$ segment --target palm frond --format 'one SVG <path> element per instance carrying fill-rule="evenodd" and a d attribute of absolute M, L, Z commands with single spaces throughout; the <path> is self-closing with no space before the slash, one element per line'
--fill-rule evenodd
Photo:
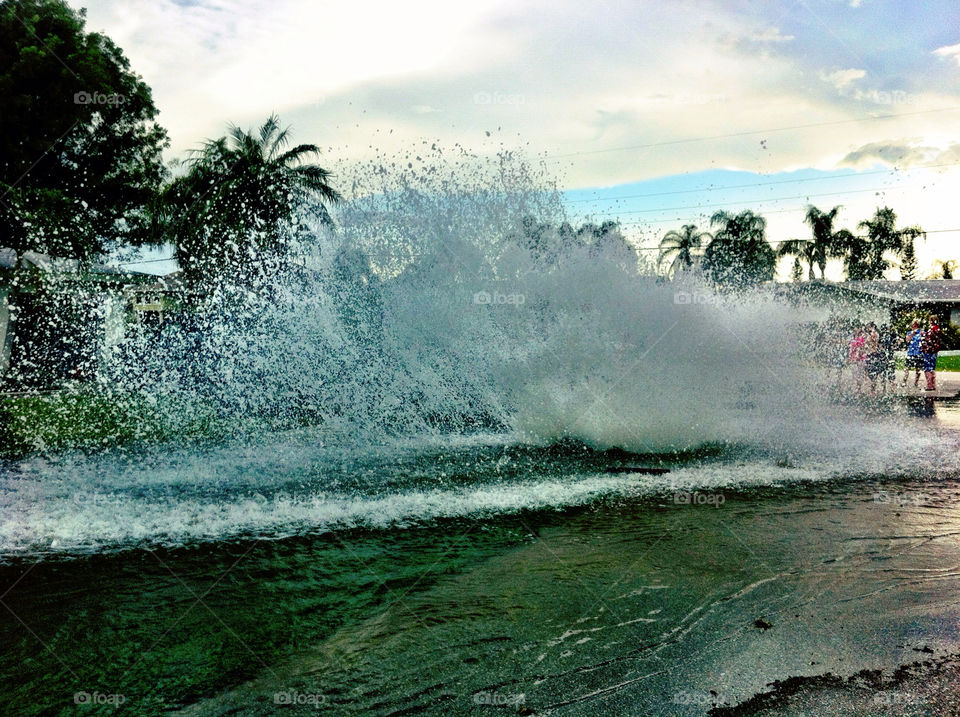
<path fill-rule="evenodd" d="M 260 144 L 264 146 L 268 145 L 271 137 L 279 130 L 279 117 L 275 114 L 271 114 L 261 127 L 259 128 Z"/>
<path fill-rule="evenodd" d="M 799 239 L 791 239 L 780 242 L 777 247 L 776 252 L 777 258 L 782 258 L 788 256 L 806 256 L 808 253 L 812 255 L 813 243 L 811 240 Z"/>
<path fill-rule="evenodd" d="M 274 158 L 275 162 L 281 165 L 287 165 L 297 161 L 302 161 L 303 158 L 309 156 L 319 157 L 321 152 L 318 146 L 313 144 L 300 144 L 288 150 L 282 154 Z"/>

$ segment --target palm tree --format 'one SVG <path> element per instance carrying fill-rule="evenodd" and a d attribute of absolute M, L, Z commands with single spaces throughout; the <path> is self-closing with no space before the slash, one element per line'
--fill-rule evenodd
<path fill-rule="evenodd" d="M 777 259 L 790 256 L 794 257 L 794 267 L 793 272 L 795 279 L 799 281 L 802 276 L 802 267 L 800 264 L 801 259 L 807 263 L 808 267 L 808 279 L 813 280 L 816 278 L 814 269 L 816 260 L 814 242 L 810 240 L 800 239 L 793 239 L 780 242 L 776 250 L 776 255 Z M 797 270 L 798 266 L 800 270 L 798 274 Z"/>
<path fill-rule="evenodd" d="M 766 224 L 765 218 L 747 209 L 735 215 L 722 211 L 716 212 L 711 218 L 711 224 L 720 227 L 705 250 L 703 263 L 705 271 L 716 283 L 734 286 L 740 286 L 772 280 L 775 274 L 776 254 L 765 238 Z"/>
<path fill-rule="evenodd" d="M 693 264 L 693 254 L 701 249 L 705 239 L 713 238 L 706 232 L 699 232 L 695 224 L 687 224 L 682 226 L 680 230 L 672 230 L 666 233 L 660 241 L 657 265 L 661 268 L 665 263 L 669 264 L 664 274 L 671 279 L 678 270 L 689 270 Z"/>
<path fill-rule="evenodd" d="M 859 222 L 858 227 L 867 230 L 867 237 L 860 238 L 861 244 L 856 241 L 848 242 L 849 247 L 853 247 L 855 252 L 859 254 L 858 272 L 866 274 L 860 278 L 871 279 L 882 279 L 885 272 L 893 263 L 885 257 L 889 251 L 909 261 L 913 251 L 913 240 L 924 232 L 918 227 L 912 226 L 900 230 L 896 229 L 896 214 L 889 206 L 876 209 L 873 218 Z"/>
<path fill-rule="evenodd" d="M 193 281 L 223 278 L 248 283 L 258 276 L 273 274 L 287 266 L 294 245 L 308 237 L 304 221 L 311 218 L 326 224 L 331 221 L 326 205 L 337 202 L 341 197 L 329 184 L 330 172 L 306 160 L 320 155 L 317 145 L 305 144 L 288 147 L 290 138 L 289 128 L 281 130 L 278 117 L 273 115 L 254 133 L 230 125 L 227 136 L 207 141 L 186 163 L 188 171 L 169 185 L 162 194 L 156 217 L 158 228 L 174 243 L 178 262 L 186 278 Z"/>
<path fill-rule="evenodd" d="M 954 260 L 936 260 L 934 263 L 934 271 L 929 278 L 938 279 L 950 280 L 954 278 L 954 273 L 958 267 L 958 262 Z"/>
<path fill-rule="evenodd" d="M 849 233 L 838 246 L 843 262 L 844 272 L 848 280 L 865 280 L 873 278 L 870 259 L 870 245 L 866 237 Z"/>
<path fill-rule="evenodd" d="M 825 270 L 828 258 L 843 256 L 843 248 L 848 242 L 852 235 L 848 230 L 842 229 L 834 232 L 833 226 L 841 206 L 836 206 L 825 212 L 812 205 L 808 205 L 804 221 L 810 226 L 813 236 L 809 250 L 812 263 L 817 265 L 820 270 L 820 278 L 825 280 Z M 811 265 L 810 278 L 814 278 Z"/>

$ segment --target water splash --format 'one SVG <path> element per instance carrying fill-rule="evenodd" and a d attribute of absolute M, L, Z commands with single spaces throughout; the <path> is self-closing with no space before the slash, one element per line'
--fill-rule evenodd
<path fill-rule="evenodd" d="M 784 304 L 766 290 L 724 296 L 695 283 L 662 284 L 614 230 L 578 233 L 567 228 L 559 193 L 527 162 L 505 153 L 493 161 L 425 145 L 421 154 L 359 166 L 349 175 L 350 199 L 338 210 L 336 228 L 314 227 L 318 244 L 303 251 L 303 268 L 257 288 L 223 288 L 167 325 L 129 337 L 117 352 L 111 379 L 115 386 L 148 397 L 158 419 L 196 415 L 225 429 L 225 443 L 169 445 L 96 456 L 67 453 L 28 460 L 0 472 L 0 503 L 4 512 L 0 551 L 14 552 L 217 539 L 237 535 L 281 535 L 362 525 L 385 526 L 440 517 L 584 502 L 601 495 L 684 487 L 804 480 L 896 470 L 956 470 L 934 430 L 894 418 L 869 419 L 829 402 L 824 378 L 808 361 L 802 325 L 825 312 Z M 614 446 L 645 454 L 685 450 L 710 443 L 748 448 L 750 459 L 727 457 L 708 466 L 691 466 L 661 480 L 599 476 L 574 465 L 503 477 L 496 454 L 466 455 L 450 469 L 435 469 L 436 449 L 452 451 L 466 439 L 489 445 L 522 442 L 545 445 L 576 438 L 598 449 Z M 338 457 L 343 450 L 362 457 L 346 464 Z"/>

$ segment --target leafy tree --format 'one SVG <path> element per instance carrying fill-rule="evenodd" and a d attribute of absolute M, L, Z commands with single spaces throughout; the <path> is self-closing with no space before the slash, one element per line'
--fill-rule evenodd
<path fill-rule="evenodd" d="M 841 206 L 836 206 L 825 212 L 812 205 L 808 205 L 804 220 L 811 228 L 812 239 L 792 239 L 780 243 L 777 250 L 777 257 L 794 256 L 799 262 L 800 258 L 807 264 L 809 281 L 816 279 L 815 267 L 820 269 L 820 278 L 824 279 L 828 259 L 832 257 L 842 257 L 853 235 L 847 229 L 834 230 L 833 226 Z"/>
<path fill-rule="evenodd" d="M 848 278 L 875 280 L 882 279 L 886 271 L 893 263 L 887 258 L 890 253 L 908 259 L 913 255 L 913 240 L 923 232 L 919 227 L 908 227 L 900 230 L 896 228 L 896 214 L 889 206 L 876 209 L 873 218 L 859 222 L 858 226 L 867 231 L 866 237 L 849 237 L 845 243 L 845 254 L 850 258 L 844 262 L 848 269 Z"/>
<path fill-rule="evenodd" d="M 901 278 L 910 279 L 915 275 L 916 265 L 914 242 L 917 237 L 923 235 L 922 229 L 915 226 L 896 229 L 896 213 L 888 207 L 876 209 L 873 218 L 859 222 L 859 228 L 868 230 L 865 236 L 849 234 L 840 238 L 838 248 L 844 263 L 844 269 L 849 280 L 876 280 L 883 279 L 885 271 L 893 265 L 893 261 L 889 258 L 891 254 L 900 258 Z"/>
<path fill-rule="evenodd" d="M 803 280 L 803 267 L 800 261 L 800 257 L 795 255 L 791 270 L 791 278 L 793 282 L 799 282 Z"/>
<path fill-rule="evenodd" d="M 513 237 L 518 244 L 529 252 L 536 262 L 546 265 L 555 264 L 563 246 L 579 242 L 575 232 L 570 224 L 565 223 L 555 232 L 554 227 L 547 223 L 543 223 L 530 215 L 524 215 L 521 220 L 519 232 Z"/>
<path fill-rule="evenodd" d="M 814 244 L 811 240 L 801 239 L 791 239 L 779 243 L 776 252 L 776 258 L 781 258 L 790 256 L 794 257 L 794 263 L 792 269 L 792 274 L 795 281 L 801 281 L 803 273 L 803 268 L 801 263 L 801 259 L 807 262 L 808 270 L 808 279 L 813 281 L 816 277 L 814 270 L 815 264 Z"/>
<path fill-rule="evenodd" d="M 706 248 L 703 263 L 705 272 L 716 284 L 739 287 L 774 279 L 776 260 L 775 252 L 765 238 L 766 224 L 765 218 L 747 209 L 735 215 L 722 211 L 716 212 L 711 218 L 711 224 L 719 228 Z"/>
<path fill-rule="evenodd" d="M 848 280 L 865 280 L 874 278 L 871 266 L 870 255 L 870 247 L 867 238 L 852 234 L 845 238 L 841 247 L 844 271 Z"/>
<path fill-rule="evenodd" d="M 825 279 L 825 271 L 828 258 L 832 256 L 842 256 L 842 249 L 853 235 L 848 230 L 842 229 L 834 232 L 833 225 L 841 207 L 836 206 L 825 212 L 812 205 L 808 205 L 805 221 L 811 228 L 813 236 L 810 249 L 811 261 L 820 269 L 821 279 Z M 809 278 L 813 278 L 812 265 Z"/>
<path fill-rule="evenodd" d="M 546 267 L 556 265 L 563 257 L 577 250 L 586 248 L 589 256 L 594 257 L 602 254 L 619 259 L 621 264 L 635 272 L 637 263 L 637 253 L 623 235 L 618 222 L 608 220 L 598 225 L 594 223 L 586 223 L 575 229 L 570 223 L 564 222 L 558 227 L 549 223 L 540 222 L 534 216 L 526 215 L 521 219 L 519 231 L 512 236 L 513 241 L 529 252 L 536 263 Z"/>
<path fill-rule="evenodd" d="M 584 224 L 578 232 L 578 237 L 593 237 L 589 245 L 589 255 L 593 257 L 602 255 L 615 260 L 619 267 L 634 274 L 637 270 L 638 257 L 637 252 L 622 233 L 619 222 L 608 220 L 599 225 L 589 224 Z"/>
<path fill-rule="evenodd" d="M 224 280 L 247 285 L 288 268 L 297 243 L 309 240 L 308 218 L 329 224 L 331 220 L 326 205 L 339 201 L 341 195 L 329 185 L 330 173 L 318 165 L 305 161 L 321 154 L 316 144 L 301 144 L 288 148 L 290 139 L 289 128 L 281 129 L 277 116 L 271 116 L 254 134 L 231 125 L 227 136 L 208 141 L 186 162 L 187 172 L 170 183 L 161 196 L 154 214 L 158 234 L 175 245 L 177 260 L 186 280 L 192 283 L 207 283 Z"/>
<path fill-rule="evenodd" d="M 703 248 L 705 240 L 713 238 L 708 232 L 699 232 L 695 224 L 685 224 L 679 231 L 675 230 L 668 231 L 661 240 L 659 246 L 659 253 L 657 263 L 659 267 L 667 266 L 664 274 L 671 279 L 680 270 L 689 270 L 693 265 L 693 256 Z"/>
<path fill-rule="evenodd" d="M 929 278 L 936 279 L 950 280 L 954 279 L 954 273 L 958 267 L 958 262 L 954 260 L 936 260 L 934 263 L 934 270 Z"/>
<path fill-rule="evenodd" d="M 917 264 L 915 251 L 913 242 L 909 241 L 904 245 L 900 267 L 900 274 L 901 280 L 913 280 L 916 275 Z"/>
<path fill-rule="evenodd" d="M 912 226 L 904 228 L 900 231 L 901 237 L 901 246 L 898 252 L 901 259 L 900 268 L 901 280 L 911 280 L 915 278 L 917 266 L 914 242 L 918 236 L 927 237 L 920 227 Z"/>
<path fill-rule="evenodd" d="M 0 117 L 0 245 L 83 259 L 97 255 L 116 242 L 142 243 L 149 238 L 144 210 L 165 177 L 161 154 L 167 143 L 167 134 L 155 121 L 157 113 L 148 86 L 134 73 L 122 51 L 105 35 L 85 32 L 84 11 L 74 12 L 63 0 L 8 0 L 0 5 L 0 96 L 5 104 Z"/>

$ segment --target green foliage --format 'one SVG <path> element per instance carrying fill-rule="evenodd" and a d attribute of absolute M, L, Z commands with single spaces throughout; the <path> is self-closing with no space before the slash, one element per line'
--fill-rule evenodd
<path fill-rule="evenodd" d="M 793 282 L 798 282 L 802 281 L 803 277 L 803 267 L 800 261 L 800 256 L 794 256 L 794 262 L 792 266 L 792 270 L 791 277 Z"/>
<path fill-rule="evenodd" d="M 908 274 L 912 275 L 915 270 L 915 257 L 913 245 L 915 238 L 923 233 L 919 227 L 908 227 L 901 230 L 896 229 L 896 213 L 888 207 L 877 208 L 872 219 L 861 221 L 858 226 L 867 231 L 866 236 L 856 236 L 851 234 L 840 242 L 847 278 L 851 280 L 880 280 L 892 265 L 889 255 L 893 254 L 901 258 Z"/>
<path fill-rule="evenodd" d="M 805 221 L 811 228 L 813 238 L 809 249 L 810 275 L 813 279 L 813 264 L 817 265 L 821 273 L 821 278 L 825 278 L 825 271 L 828 257 L 841 255 L 843 247 L 853 235 L 845 229 L 834 231 L 833 225 L 841 207 L 837 205 L 826 213 L 812 205 L 808 205 Z"/>
<path fill-rule="evenodd" d="M 844 248 L 853 236 L 849 231 L 843 229 L 835 231 L 833 226 L 841 206 L 836 206 L 825 212 L 812 205 L 808 205 L 804 221 L 811 227 L 812 239 L 792 239 L 779 243 L 776 257 L 792 256 L 805 261 L 808 266 L 808 277 L 811 281 L 816 278 L 815 267 L 820 268 L 820 278 L 825 278 L 825 269 L 829 258 L 843 255 Z"/>
<path fill-rule="evenodd" d="M 99 254 L 112 242 L 144 243 L 148 238 L 143 210 L 159 187 L 165 174 L 161 154 L 167 143 L 166 132 L 154 121 L 157 114 L 149 88 L 131 70 L 126 56 L 107 36 L 84 32 L 84 13 L 71 10 L 62 0 L 8 0 L 0 6 L 0 94 L 5 102 L 0 124 L 0 245 L 83 259 Z"/>
<path fill-rule="evenodd" d="M 960 356 L 956 355 L 952 355 L 950 356 L 938 356 L 936 367 L 937 371 L 948 371 L 955 372 L 960 371 Z"/>
<path fill-rule="evenodd" d="M 932 279 L 952 280 L 954 277 L 954 272 L 957 270 L 958 264 L 955 260 L 938 260 L 934 262 L 933 273 L 928 277 Z"/>
<path fill-rule="evenodd" d="M 512 240 L 529 253 L 537 263 L 543 266 L 555 266 L 562 257 L 577 249 L 586 249 L 590 255 L 595 256 L 601 253 L 619 257 L 623 268 L 634 273 L 637 269 L 638 254 L 623 235 L 618 222 L 606 221 L 599 225 L 592 223 L 585 223 L 576 229 L 566 221 L 558 227 L 549 223 L 542 223 L 532 216 L 528 215 L 522 218 L 519 231 L 512 235 Z"/>
<path fill-rule="evenodd" d="M 665 267 L 664 275 L 671 279 L 678 271 L 691 269 L 693 262 L 693 256 L 702 249 L 705 241 L 712 238 L 708 232 L 700 232 L 694 224 L 682 225 L 680 231 L 674 230 L 668 231 L 660 241 L 657 263 L 658 267 Z"/>
<path fill-rule="evenodd" d="M 776 258 L 781 258 L 790 256 L 794 257 L 794 263 L 792 267 L 791 274 L 793 280 L 798 281 L 802 280 L 802 269 L 801 258 L 808 264 L 808 279 L 813 280 L 816 278 L 814 269 L 815 263 L 814 251 L 815 247 L 813 242 L 809 240 L 799 239 L 791 239 L 779 243 L 776 250 Z"/>
<path fill-rule="evenodd" d="M 912 280 L 916 278 L 917 263 L 914 244 L 912 240 L 906 242 L 903 248 L 900 269 L 901 280 Z"/>
<path fill-rule="evenodd" d="M 941 327 L 941 350 L 947 351 L 954 350 L 960 350 L 960 327 L 951 323 L 949 323 Z"/>
<path fill-rule="evenodd" d="M 310 239 L 304 221 L 310 218 L 323 222 L 331 222 L 325 204 L 337 202 L 341 196 L 329 185 L 329 171 L 304 161 L 321 153 L 313 144 L 301 144 L 288 149 L 289 129 L 281 130 L 277 116 L 271 116 L 254 134 L 232 126 L 227 136 L 207 141 L 187 163 L 188 171 L 167 186 L 154 209 L 154 225 L 157 236 L 174 244 L 178 263 L 187 281 L 196 284 L 226 280 L 232 283 L 253 284 L 258 277 L 275 274 L 288 267 L 296 243 Z"/>
<path fill-rule="evenodd" d="M 735 288 L 772 280 L 775 274 L 776 254 L 765 238 L 766 220 L 748 209 L 734 215 L 721 210 L 711 217 L 711 224 L 720 227 L 705 250 L 703 264 L 705 272 L 716 284 Z"/>
<path fill-rule="evenodd" d="M 925 310 L 904 311 L 897 315 L 893 323 L 893 327 L 896 334 L 901 341 L 905 338 L 913 322 L 918 321 L 923 329 L 926 325 L 931 312 Z M 947 321 L 941 327 L 941 350 L 960 350 L 960 327 Z"/>
<path fill-rule="evenodd" d="M 15 456 L 37 451 L 58 450 L 67 448 L 102 449 L 139 441 L 152 441 L 209 437 L 221 430 L 210 410 L 197 406 L 184 406 L 170 398 L 169 405 L 162 405 L 139 394 L 125 394 L 61 393 L 7 397 L 0 399 L 0 456 Z"/>

